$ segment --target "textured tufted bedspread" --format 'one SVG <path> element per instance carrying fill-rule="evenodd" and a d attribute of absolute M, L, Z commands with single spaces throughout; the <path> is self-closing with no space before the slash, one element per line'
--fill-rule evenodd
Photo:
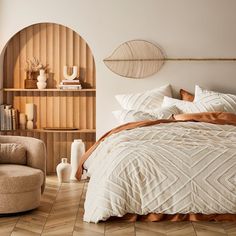
<path fill-rule="evenodd" d="M 168 214 L 181 213 L 202 213 L 206 214 L 219 213 L 236 213 L 236 126 L 222 125 L 199 122 L 179 122 L 177 123 L 167 123 L 121 131 L 106 138 L 95 150 L 90 156 L 84 165 L 88 170 L 88 174 L 91 178 L 88 187 L 85 204 L 84 220 L 88 222 L 96 222 L 107 219 L 111 216 L 122 216 L 128 213 L 136 213 L 140 215 L 145 215 L 149 213 L 164 213 Z"/>

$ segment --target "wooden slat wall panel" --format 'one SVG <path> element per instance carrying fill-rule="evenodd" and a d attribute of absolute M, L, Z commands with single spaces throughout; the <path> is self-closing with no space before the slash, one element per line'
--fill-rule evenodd
<path fill-rule="evenodd" d="M 6 66 L 11 66 L 12 68 L 14 67 L 15 55 L 16 49 L 14 50 L 13 46 L 13 42 L 12 40 L 9 44 L 9 49 L 8 47 L 6 51 L 7 55 L 5 60 L 7 61 Z M 11 80 L 6 80 L 8 79 L 4 77 L 3 86 L 5 86 L 4 83 L 8 84 L 7 85 L 7 86 L 11 86 L 13 85 L 13 81 Z M 10 71 L 7 71 L 7 76 L 10 78 L 12 78 L 15 70 L 14 69 Z M 11 99 L 7 93 L 6 96 L 3 97 L 9 101 L 10 104 L 11 100 Z"/>
<path fill-rule="evenodd" d="M 25 68 L 27 59 L 38 58 L 44 65 L 48 64 L 48 73 L 47 88 L 56 88 L 63 78 L 63 66 L 66 65 L 70 67 L 74 65 L 78 66 L 79 70 L 79 75 L 83 83 L 86 88 L 95 88 L 96 83 L 94 59 L 91 50 L 83 39 L 74 31 L 66 27 L 57 24 L 45 23 L 29 26 L 18 33 L 10 40 L 5 54 L 4 65 L 4 88 L 24 88 L 24 81 L 26 78 Z M 92 92 L 26 92 L 22 91 L 13 93 L 5 92 L 4 97 L 4 103 L 8 103 L 13 104 L 15 108 L 24 113 L 25 111 L 25 103 L 34 103 L 36 107 L 36 113 L 35 128 L 40 129 L 47 126 L 54 127 L 74 127 L 82 129 L 95 129 L 96 121 L 96 93 Z M 55 172 L 55 168 L 62 157 L 66 157 L 70 158 L 70 146 L 73 139 L 83 138 L 87 149 L 95 142 L 95 134 L 69 133 L 53 133 L 23 132 L 13 133 L 10 134 L 25 135 L 42 139 L 46 143 L 48 156 L 47 165 L 47 173 Z"/>

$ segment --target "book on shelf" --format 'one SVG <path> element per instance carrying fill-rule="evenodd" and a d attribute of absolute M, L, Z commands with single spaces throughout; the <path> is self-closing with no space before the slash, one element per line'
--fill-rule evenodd
<path fill-rule="evenodd" d="M 81 85 L 80 80 L 76 79 L 74 80 L 62 80 L 60 83 L 60 85 Z"/>
<path fill-rule="evenodd" d="M 60 85 L 82 85 L 78 82 L 64 82 L 62 83 L 61 81 Z"/>
<path fill-rule="evenodd" d="M 18 111 L 12 107 L 12 105 L 11 105 L 4 104 L 0 105 L 0 127 L 1 131 L 12 130 L 16 130 L 18 127 Z"/>
<path fill-rule="evenodd" d="M 80 83 L 79 79 L 74 79 L 76 80 L 62 80 L 59 85 L 59 88 L 62 89 L 82 89 L 81 83 Z"/>
<path fill-rule="evenodd" d="M 74 90 L 72 89 L 77 89 L 78 90 L 82 89 L 82 86 L 80 85 L 61 85 L 60 83 L 59 88 L 62 89 L 69 89 L 67 90 L 71 89 Z"/>

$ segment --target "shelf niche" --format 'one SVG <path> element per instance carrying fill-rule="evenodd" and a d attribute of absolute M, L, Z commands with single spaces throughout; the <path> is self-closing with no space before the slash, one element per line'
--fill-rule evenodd
<path fill-rule="evenodd" d="M 57 165 L 62 157 L 66 157 L 70 159 L 70 147 L 72 140 L 82 138 L 85 143 L 87 149 L 95 143 L 96 119 L 96 75 L 94 59 L 92 52 L 84 39 L 77 33 L 71 29 L 62 25 L 51 23 L 35 24 L 23 29 L 12 37 L 9 41 L 4 54 L 3 71 L 3 104 L 12 104 L 14 108 L 19 110 L 19 112 L 25 113 L 25 103 L 34 103 L 37 111 L 35 124 L 36 132 L 25 132 L 21 131 L 13 132 L 7 132 L 7 134 L 27 136 L 35 137 L 43 140 L 47 147 L 47 173 L 54 173 Z M 27 59 L 31 59 L 35 57 L 45 65 L 48 65 L 47 82 L 47 89 L 43 90 L 31 89 L 24 89 L 24 81 L 26 78 L 26 73 L 25 69 Z M 79 75 L 84 90 L 74 91 L 76 90 L 59 90 L 57 87 L 63 78 L 63 67 L 66 65 L 70 67 L 74 65 L 78 66 Z M 94 132 L 79 132 L 43 132 L 43 127 L 75 127 L 81 130 Z M 1 133 L 6 135 L 6 132 Z"/>

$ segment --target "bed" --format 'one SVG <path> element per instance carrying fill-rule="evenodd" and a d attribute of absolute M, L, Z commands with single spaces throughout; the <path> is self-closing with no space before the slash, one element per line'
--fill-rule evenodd
<path fill-rule="evenodd" d="M 84 208 L 85 208 L 84 221 L 97 223 L 114 217 L 125 217 L 131 219 L 136 219 L 140 216 L 145 220 L 159 220 L 165 218 L 173 220 L 196 220 L 200 219 L 211 220 L 236 220 L 236 117 L 235 113 L 223 112 L 203 112 L 198 113 L 174 115 L 168 119 L 161 119 L 138 121 L 124 124 L 112 130 L 106 134 L 81 158 L 77 176 L 80 180 L 83 168 L 87 170 L 87 174 L 90 178 Z"/>

